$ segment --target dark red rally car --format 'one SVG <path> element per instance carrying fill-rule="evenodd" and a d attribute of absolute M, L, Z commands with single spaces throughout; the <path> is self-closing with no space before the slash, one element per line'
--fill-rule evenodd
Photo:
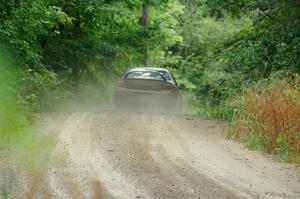
<path fill-rule="evenodd" d="M 160 111 L 180 112 L 182 107 L 182 95 L 180 91 L 176 81 L 174 77 L 167 69 L 150 67 L 146 67 L 142 68 L 134 68 L 127 71 L 122 78 L 117 83 L 115 94 L 115 107 L 119 108 L 123 108 L 131 110 L 144 109 L 151 111 L 151 110 Z"/>

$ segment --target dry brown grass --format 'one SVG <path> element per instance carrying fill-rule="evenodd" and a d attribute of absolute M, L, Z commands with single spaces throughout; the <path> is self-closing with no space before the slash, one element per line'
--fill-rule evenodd
<path fill-rule="evenodd" d="M 244 95 L 243 110 L 239 113 L 231 126 L 231 133 L 235 138 L 239 139 L 243 138 L 249 141 L 253 148 L 261 148 L 265 149 L 269 152 L 277 154 L 289 160 L 300 162 L 300 86 L 299 81 L 293 81 L 292 83 L 285 80 L 278 80 L 273 82 L 267 87 L 256 89 L 247 90 Z"/>

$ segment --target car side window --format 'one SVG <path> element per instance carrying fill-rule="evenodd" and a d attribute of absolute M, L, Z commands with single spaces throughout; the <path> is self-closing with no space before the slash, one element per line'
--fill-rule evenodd
<path fill-rule="evenodd" d="M 164 77 L 167 81 L 171 81 L 171 79 L 169 75 L 166 71 L 159 71 Z"/>

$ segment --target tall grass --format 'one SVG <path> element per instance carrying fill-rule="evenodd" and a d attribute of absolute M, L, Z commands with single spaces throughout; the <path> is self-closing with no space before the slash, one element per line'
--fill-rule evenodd
<path fill-rule="evenodd" d="M 248 147 L 265 150 L 268 152 L 275 154 L 286 160 L 300 163 L 300 82 L 298 77 L 293 75 L 292 78 L 284 79 L 283 80 L 273 79 L 260 83 L 254 88 L 246 90 L 243 97 L 243 108 L 235 116 L 230 126 L 228 136 L 241 140 L 247 143 Z"/>

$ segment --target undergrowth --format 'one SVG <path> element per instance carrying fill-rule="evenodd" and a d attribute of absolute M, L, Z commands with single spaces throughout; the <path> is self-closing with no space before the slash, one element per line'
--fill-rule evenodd
<path fill-rule="evenodd" d="M 289 74 L 284 78 L 272 77 L 266 80 L 259 82 L 255 87 L 248 89 L 244 92 L 242 108 L 235 114 L 228 131 L 228 136 L 243 141 L 250 148 L 264 150 L 277 156 L 287 161 L 300 163 L 300 80 L 298 76 L 293 74 Z"/>

